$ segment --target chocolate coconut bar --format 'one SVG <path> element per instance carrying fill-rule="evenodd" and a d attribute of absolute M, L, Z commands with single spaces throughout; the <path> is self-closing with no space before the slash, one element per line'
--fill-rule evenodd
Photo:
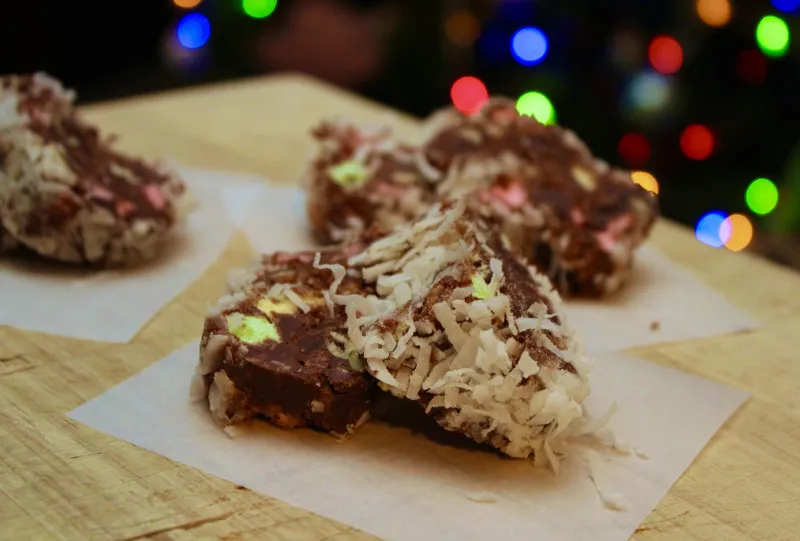
<path fill-rule="evenodd" d="M 278 253 L 263 257 L 255 267 L 232 278 L 228 294 L 206 319 L 200 349 L 200 358 L 192 388 L 194 399 L 207 401 L 213 418 L 220 425 L 227 428 L 260 417 L 282 428 L 314 427 L 338 436 L 347 436 L 366 419 L 372 383 L 362 369 L 361 362 L 345 333 L 345 309 L 332 303 L 328 289 L 334 279 L 329 271 L 313 267 L 314 252 L 292 254 Z M 343 293 L 357 295 L 366 291 L 359 277 L 347 276 L 337 285 Z M 322 252 L 322 261 L 330 264 L 345 263 L 348 251 Z"/>
<path fill-rule="evenodd" d="M 350 266 L 360 268 L 365 281 L 376 286 L 376 299 L 388 303 L 388 307 L 343 295 L 333 295 L 334 301 L 346 305 L 349 337 L 381 388 L 407 400 L 417 401 L 445 429 L 464 434 L 479 443 L 488 443 L 511 457 L 534 457 L 539 464 L 557 463 L 557 455 L 567 436 L 573 433 L 584 415 L 582 402 L 588 393 L 586 360 L 563 319 L 560 297 L 547 278 L 515 257 L 488 223 L 466 210 L 464 203 L 435 205 L 421 221 L 398 229 L 349 260 Z M 320 265 L 331 270 L 343 284 L 348 272 L 341 265 Z"/>
<path fill-rule="evenodd" d="M 562 294 L 597 297 L 618 290 L 631 271 L 634 251 L 645 239 L 659 213 L 655 197 L 632 181 L 630 174 L 593 157 L 588 148 L 570 131 L 557 126 L 545 126 L 531 117 L 518 115 L 512 100 L 494 99 L 477 115 L 465 116 L 451 109 L 442 111 L 432 117 L 427 126 L 430 136 L 422 148 L 427 162 L 440 173 L 437 189 L 439 197 L 457 197 L 469 194 L 470 207 L 489 221 L 497 225 L 510 242 L 513 251 L 525 257 L 551 278 Z"/>
<path fill-rule="evenodd" d="M 189 209 L 185 186 L 176 173 L 159 164 L 152 164 L 123 154 L 114 149 L 111 139 L 102 138 L 96 129 L 79 118 L 73 107 L 74 94 L 63 89 L 59 82 L 42 74 L 0 77 L 0 214 L 3 242 L 8 248 L 18 244 L 44 257 L 66 262 L 99 265 L 127 265 L 154 258 L 167 236 Z"/>
<path fill-rule="evenodd" d="M 366 230 L 389 232 L 396 226 L 414 219 L 432 203 L 434 195 L 431 184 L 417 164 L 420 156 L 418 149 L 398 143 L 390 138 L 388 130 L 367 132 L 349 124 L 325 121 L 312 132 L 320 147 L 304 176 L 303 182 L 308 194 L 307 210 L 315 237 L 324 244 L 339 243 L 358 238 Z M 428 174 L 436 175 L 436 171 L 429 171 Z"/>

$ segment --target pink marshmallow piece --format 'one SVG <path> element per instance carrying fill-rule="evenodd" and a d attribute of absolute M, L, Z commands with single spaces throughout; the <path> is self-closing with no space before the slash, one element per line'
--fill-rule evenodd
<path fill-rule="evenodd" d="M 496 185 L 491 187 L 489 191 L 489 195 L 501 201 L 509 208 L 515 209 L 524 205 L 527 201 L 528 195 L 521 183 L 517 181 L 513 181 L 505 187 L 503 187 Z"/>
<path fill-rule="evenodd" d="M 609 253 L 613 252 L 617 242 L 620 233 L 630 226 L 632 220 L 630 214 L 625 214 L 615 218 L 607 224 L 606 229 L 596 235 L 596 239 L 603 250 Z"/>
<path fill-rule="evenodd" d="M 157 210 L 162 210 L 166 205 L 167 201 L 160 187 L 155 184 L 146 184 L 143 189 L 145 197 L 153 206 Z"/>

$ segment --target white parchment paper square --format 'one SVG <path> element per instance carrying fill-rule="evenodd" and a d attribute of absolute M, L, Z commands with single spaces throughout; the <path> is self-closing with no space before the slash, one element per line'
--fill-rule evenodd
<path fill-rule="evenodd" d="M 0 258 L 0 324 L 31 330 L 79 338 L 113 342 L 129 342 L 154 314 L 202 274 L 217 258 L 235 230 L 235 225 L 242 222 L 263 185 L 255 179 L 222 172 L 191 169 L 182 169 L 183 175 L 198 204 L 185 226 L 171 237 L 158 259 L 136 268 L 117 270 L 100 270 L 82 269 L 45 261 L 7 257 Z"/>
<path fill-rule="evenodd" d="M 619 294 L 603 300 L 567 300 L 566 307 L 569 323 L 578 333 L 587 350 L 593 352 L 616 350 L 665 342 L 693 339 L 747 330 L 759 326 L 756 321 L 686 270 L 673 263 L 654 248 L 646 246 L 637 252 L 634 273 L 630 281 Z M 270 187 L 265 191 L 242 227 L 251 244 L 260 252 L 307 249 L 315 247 L 308 230 L 303 192 L 293 187 Z"/>
<path fill-rule="evenodd" d="M 196 362 L 198 345 L 195 341 L 69 414 L 72 419 L 171 459 L 387 539 L 402 541 L 540 540 L 545 541 L 622 541 L 628 538 L 746 396 L 744 392 L 631 357 L 610 353 L 597 358 L 592 378 L 592 394 L 587 405 L 592 412 L 605 412 L 615 400 L 619 407 L 609 426 L 617 438 L 649 458 L 625 455 L 600 447 L 579 447 L 562 465 L 561 475 L 535 469 L 526 461 L 505 459 L 491 453 L 448 446 L 406 429 L 373 422 L 366 423 L 350 440 L 340 444 L 328 435 L 306 430 L 285 431 L 260 423 L 232 439 L 214 424 L 205 406 L 188 402 L 189 382 Z M 599 492 L 625 509 L 612 512 L 601 503 Z M 479 504 L 469 498 L 488 494 L 495 502 Z"/>

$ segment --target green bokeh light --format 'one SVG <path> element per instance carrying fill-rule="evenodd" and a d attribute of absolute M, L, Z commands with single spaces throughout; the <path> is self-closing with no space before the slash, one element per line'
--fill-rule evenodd
<path fill-rule="evenodd" d="M 750 183 L 745 194 L 745 202 L 752 212 L 761 215 L 766 215 L 773 211 L 777 205 L 778 201 L 778 190 L 774 183 L 770 180 L 765 178 L 759 178 Z"/>
<path fill-rule="evenodd" d="M 556 120 L 556 115 L 554 107 L 546 95 L 539 92 L 532 91 L 524 94 L 518 99 L 516 106 L 517 110 L 520 115 L 524 115 L 533 116 L 535 119 L 544 124 L 553 124 Z"/>
<path fill-rule="evenodd" d="M 765 55 L 776 57 L 784 55 L 788 51 L 790 40 L 790 34 L 788 26 L 781 18 L 772 15 L 768 15 L 763 17 L 757 25 L 756 34 L 756 40 L 760 48 Z"/>
<path fill-rule="evenodd" d="M 246 15 L 253 18 L 262 19 L 271 15 L 275 10 L 277 6 L 278 0 L 242 0 L 242 8 Z"/>

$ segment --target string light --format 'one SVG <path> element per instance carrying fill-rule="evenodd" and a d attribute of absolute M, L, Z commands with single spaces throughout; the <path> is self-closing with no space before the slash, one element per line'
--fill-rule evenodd
<path fill-rule="evenodd" d="M 707 159 L 712 153 L 714 149 L 714 136 L 710 129 L 703 125 L 695 124 L 687 127 L 682 133 L 680 137 L 680 146 L 683 153 L 690 159 L 699 161 Z"/>
<path fill-rule="evenodd" d="M 476 40 L 480 32 L 480 24 L 476 17 L 467 11 L 460 10 L 452 13 L 445 22 L 445 33 L 449 41 L 457 46 L 464 47 L 472 46 Z"/>
<path fill-rule="evenodd" d="M 766 178 L 758 178 L 750 183 L 745 192 L 745 202 L 752 212 L 759 215 L 766 215 L 773 211 L 777 205 L 779 196 L 777 187 L 772 181 Z"/>
<path fill-rule="evenodd" d="M 242 9 L 246 15 L 252 18 L 261 19 L 268 17 L 274 12 L 277 6 L 278 0 L 242 0 Z"/>
<path fill-rule="evenodd" d="M 455 81 L 451 88 L 451 99 L 456 109 L 465 114 L 476 114 L 488 101 L 488 90 L 482 81 L 475 77 L 469 76 L 464 76 Z"/>
<path fill-rule="evenodd" d="M 778 57 L 783 56 L 788 50 L 790 39 L 789 29 L 787 25 L 781 18 L 771 15 L 766 15 L 759 22 L 756 29 L 756 40 L 763 53 L 769 56 Z"/>
<path fill-rule="evenodd" d="M 527 65 L 535 65 L 542 61 L 547 54 L 548 44 L 546 36 L 540 29 L 533 27 L 524 27 L 515 32 L 511 40 L 511 50 L 514 57 L 520 64 Z"/>
<path fill-rule="evenodd" d="M 645 111 L 652 112 L 662 108 L 668 103 L 670 96 L 670 87 L 668 79 L 664 76 L 657 73 L 647 72 L 642 72 L 634 77 L 630 84 L 628 91 L 628 99 L 635 108 Z"/>
<path fill-rule="evenodd" d="M 188 49 L 196 49 L 202 47 L 208 42 L 211 32 L 211 27 L 209 21 L 204 15 L 197 13 L 191 13 L 186 15 L 178 22 L 176 31 L 178 42 L 184 47 Z"/>
<path fill-rule="evenodd" d="M 659 185 L 655 177 L 651 173 L 644 171 L 633 171 L 631 174 L 632 180 L 637 184 L 646 190 L 654 194 L 659 194 Z"/>
<path fill-rule="evenodd" d="M 195 7 L 199 5 L 203 0 L 173 0 L 174 6 L 185 9 L 190 9 Z"/>
<path fill-rule="evenodd" d="M 767 73 L 767 63 L 765 58 L 759 51 L 753 50 L 742 51 L 737 60 L 736 70 L 739 77 L 746 82 L 752 84 L 760 84 L 765 80 Z"/>
<path fill-rule="evenodd" d="M 517 112 L 521 115 L 531 116 L 543 124 L 553 124 L 556 120 L 556 116 L 555 109 L 547 96 L 541 92 L 531 91 L 525 93 L 518 98 L 516 106 Z"/>
<path fill-rule="evenodd" d="M 724 213 L 717 211 L 712 211 L 702 216 L 697 223 L 695 229 L 695 235 L 698 240 L 703 243 L 716 248 L 722 247 L 725 243 L 720 234 L 724 223 L 727 217 Z"/>
<path fill-rule="evenodd" d="M 663 74 L 672 74 L 676 72 L 681 68 L 683 61 L 683 51 L 681 46 L 678 41 L 669 36 L 658 36 L 651 41 L 648 51 L 648 56 L 651 64 L 655 70 Z"/>
<path fill-rule="evenodd" d="M 749 245 L 753 237 L 754 230 L 751 221 L 745 216 L 741 214 L 733 214 L 725 219 L 721 225 L 719 235 L 725 247 L 733 251 L 741 251 Z"/>
<path fill-rule="evenodd" d="M 623 136 L 620 140 L 618 146 L 618 151 L 621 157 L 629 164 L 633 166 L 641 166 L 649 160 L 651 153 L 651 147 L 649 142 L 645 136 L 637 133 L 630 133 Z"/>
<path fill-rule="evenodd" d="M 777 9 L 781 11 L 790 13 L 796 11 L 800 6 L 800 0 L 772 0 L 772 5 Z"/>
<path fill-rule="evenodd" d="M 696 10 L 699 17 L 705 24 L 714 27 L 720 27 L 724 26 L 730 21 L 732 9 L 729 0 L 697 0 L 696 5 Z"/>

